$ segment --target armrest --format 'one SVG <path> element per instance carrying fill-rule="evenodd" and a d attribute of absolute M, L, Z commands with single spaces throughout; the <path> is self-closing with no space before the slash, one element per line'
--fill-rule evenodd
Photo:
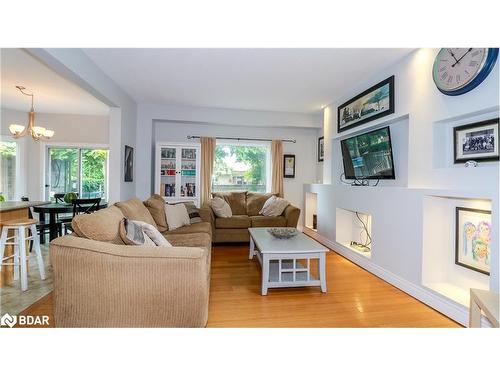
<path fill-rule="evenodd" d="M 200 208 L 200 216 L 202 220 L 202 221 L 210 223 L 212 228 L 212 239 L 214 238 L 215 234 L 215 215 L 210 205 L 206 204 Z"/>
<path fill-rule="evenodd" d="M 282 215 L 286 218 L 287 223 L 287 227 L 297 227 L 297 224 L 299 219 L 300 213 L 300 209 L 290 204 L 290 205 L 287 206 Z"/>
<path fill-rule="evenodd" d="M 118 245 L 70 236 L 64 236 L 50 242 L 50 254 L 54 278 L 54 315 L 56 326 L 63 327 L 203 327 L 207 323 L 210 267 L 208 250 L 203 248 L 185 247 L 153 247 Z"/>

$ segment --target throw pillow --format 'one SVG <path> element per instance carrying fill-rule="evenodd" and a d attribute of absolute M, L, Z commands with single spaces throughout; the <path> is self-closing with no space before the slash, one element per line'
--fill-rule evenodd
<path fill-rule="evenodd" d="M 125 218 L 122 222 L 120 230 L 120 234 L 123 240 L 126 244 L 133 245 L 155 246 L 172 247 L 172 246 L 155 227 L 150 224 L 140 221 L 130 220 Z"/>
<path fill-rule="evenodd" d="M 216 197 L 211 199 L 210 204 L 211 207 L 217 217 L 227 218 L 232 217 L 232 212 L 230 207 L 228 203 L 223 199 L 219 197 Z"/>
<path fill-rule="evenodd" d="M 196 223 L 203 222 L 202 221 L 199 208 L 197 208 L 195 204 L 191 202 L 187 202 L 183 204 L 187 207 L 186 208 L 190 219 L 190 224 L 194 224 Z"/>
<path fill-rule="evenodd" d="M 157 246 L 144 232 L 142 226 L 135 221 L 124 218 L 120 224 L 120 235 L 124 243 L 128 245 Z"/>
<path fill-rule="evenodd" d="M 185 204 L 166 204 L 165 207 L 166 218 L 169 229 L 171 231 L 186 225 L 190 225 L 190 221 L 188 213 Z"/>
<path fill-rule="evenodd" d="M 259 212 L 260 215 L 264 215 L 264 211 L 265 213 L 269 208 L 270 205 L 275 201 L 277 197 L 274 195 L 272 196 L 266 200 L 262 208 Z"/>
<path fill-rule="evenodd" d="M 262 210 L 262 215 L 267 216 L 280 216 L 288 205 L 290 205 L 288 201 L 282 198 L 278 197 L 276 197 L 271 203 L 269 206 Z"/>

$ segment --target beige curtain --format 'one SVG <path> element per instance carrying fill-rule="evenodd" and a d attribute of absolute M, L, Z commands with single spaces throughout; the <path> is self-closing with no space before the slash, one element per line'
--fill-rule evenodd
<path fill-rule="evenodd" d="M 215 150 L 216 144 L 216 138 L 202 137 L 200 138 L 201 146 L 201 205 L 205 204 L 210 202 L 211 197 L 211 187 L 213 170 Z"/>
<path fill-rule="evenodd" d="M 283 142 L 280 140 L 273 140 L 271 146 L 272 168 L 272 192 L 277 194 L 279 197 L 283 197 Z"/>

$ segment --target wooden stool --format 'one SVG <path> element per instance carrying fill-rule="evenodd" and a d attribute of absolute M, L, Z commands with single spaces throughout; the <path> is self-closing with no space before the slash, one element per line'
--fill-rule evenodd
<path fill-rule="evenodd" d="M 0 239 L 0 273 L 1 271 L 2 264 L 14 266 L 14 280 L 19 279 L 19 273 L 21 277 L 21 288 L 23 292 L 28 289 L 27 266 L 26 243 L 27 240 L 32 241 L 34 245 L 35 255 L 36 256 L 41 279 L 45 280 L 45 273 L 43 260 L 40 247 L 39 239 L 36 226 L 38 222 L 36 219 L 20 219 L 16 220 L 6 221 L 2 223 L 2 231 Z M 4 258 L 5 250 L 6 245 L 14 245 L 14 254 Z M 8 230 L 10 229 L 14 231 L 14 236 L 8 238 Z M 26 237 L 26 229 L 30 229 L 31 233 L 30 237 Z M 13 258 L 13 263 L 5 263 L 3 261 L 11 258 Z M 8 242 L 6 241 L 13 239 L 13 242 Z"/>

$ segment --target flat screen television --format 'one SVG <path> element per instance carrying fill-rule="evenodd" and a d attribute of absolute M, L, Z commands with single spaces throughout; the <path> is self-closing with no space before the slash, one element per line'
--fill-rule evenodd
<path fill-rule="evenodd" d="M 390 131 L 389 127 L 385 127 L 345 139 L 341 141 L 341 146 L 345 178 L 348 179 L 395 179 Z"/>

